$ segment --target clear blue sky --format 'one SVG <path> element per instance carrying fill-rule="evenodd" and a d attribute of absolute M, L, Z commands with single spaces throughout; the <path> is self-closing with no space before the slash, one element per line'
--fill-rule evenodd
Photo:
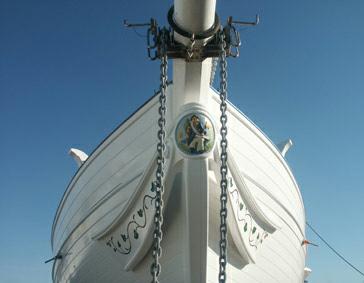
<path fill-rule="evenodd" d="M 121 27 L 121 20 L 125 18 L 139 22 L 148 21 L 152 16 L 165 23 L 165 15 L 172 1 L 142 0 L 126 1 L 67 0 L 63 1 L 35 0 L 0 0 L 0 249 L 0 283 L 50 283 L 51 264 L 46 265 L 42 262 L 52 256 L 50 246 L 50 232 L 54 214 L 65 188 L 77 168 L 67 152 L 71 146 L 91 152 L 107 134 L 153 94 L 158 85 L 158 64 L 147 60 L 144 39 Z M 256 12 L 262 16 L 259 27 L 242 30 L 243 47 L 240 59 L 229 61 L 229 99 L 240 108 L 276 142 L 291 137 L 296 145 L 286 156 L 301 187 L 307 211 L 307 219 L 339 250 L 360 268 L 364 270 L 364 206 L 363 174 L 364 146 L 364 0 L 307 0 L 303 1 L 291 0 L 274 1 L 268 0 L 218 0 L 218 11 L 222 19 L 232 14 L 236 19 L 253 19 Z M 307 263 L 313 270 L 310 282 L 329 283 L 363 283 L 364 278 L 356 274 L 326 249 L 312 233 L 308 232 L 308 238 L 320 244 L 320 248 L 310 248 Z"/>

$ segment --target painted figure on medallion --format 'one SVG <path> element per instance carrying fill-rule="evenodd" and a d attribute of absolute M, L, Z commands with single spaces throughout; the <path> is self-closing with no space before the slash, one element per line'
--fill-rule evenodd
<path fill-rule="evenodd" d="M 191 113 L 191 114 L 184 116 L 179 122 L 176 129 L 176 138 L 177 144 L 180 150 L 185 153 L 191 155 L 197 155 L 205 153 L 210 152 L 213 147 L 214 143 L 215 136 L 214 129 L 212 123 L 208 117 L 201 113 Z"/>

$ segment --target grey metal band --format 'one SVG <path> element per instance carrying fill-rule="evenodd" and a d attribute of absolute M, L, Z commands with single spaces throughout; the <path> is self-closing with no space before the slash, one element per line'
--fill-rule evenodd
<path fill-rule="evenodd" d="M 174 6 L 172 5 L 168 13 L 168 21 L 170 25 L 173 29 L 175 31 L 179 34 L 183 36 L 188 38 L 192 38 L 194 35 L 194 39 L 199 40 L 205 39 L 210 37 L 216 34 L 220 28 L 220 22 L 219 18 L 217 14 L 215 14 L 215 18 L 213 26 L 204 32 L 193 34 L 183 29 L 177 25 L 173 18 L 174 12 Z"/>

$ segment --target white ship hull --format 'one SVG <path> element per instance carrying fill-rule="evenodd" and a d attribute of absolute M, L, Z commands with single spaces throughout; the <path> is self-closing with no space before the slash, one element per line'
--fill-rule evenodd
<path fill-rule="evenodd" d="M 54 254 L 62 255 L 62 259 L 55 260 L 53 271 L 53 281 L 58 283 L 75 282 L 150 282 L 151 249 L 153 236 L 154 194 L 151 188 L 156 168 L 156 155 L 158 107 L 158 97 L 154 97 L 112 133 L 91 155 L 74 176 L 58 208 L 52 231 L 52 245 Z M 198 63 L 187 71 L 186 62 L 175 60 L 174 79 L 186 76 L 184 80 L 179 80 L 168 88 L 168 114 L 167 125 L 168 133 L 166 166 L 165 203 L 161 262 L 162 268 L 160 282 L 190 283 L 217 282 L 218 275 L 220 203 L 219 175 L 219 98 L 214 90 L 199 82 L 210 79 L 207 74 L 211 62 L 208 58 L 205 63 Z M 303 282 L 306 250 L 302 243 L 305 238 L 305 212 L 299 189 L 288 165 L 275 145 L 248 119 L 229 103 L 228 108 L 229 145 L 228 252 L 227 282 L 277 282 L 282 283 Z M 182 142 L 177 127 L 183 119 L 190 119 L 195 114 L 205 117 L 216 140 L 204 154 L 188 155 L 179 146 Z M 195 74 L 199 69 L 202 79 L 191 87 L 187 74 Z M 195 149 L 202 145 L 203 137 L 196 141 Z"/>

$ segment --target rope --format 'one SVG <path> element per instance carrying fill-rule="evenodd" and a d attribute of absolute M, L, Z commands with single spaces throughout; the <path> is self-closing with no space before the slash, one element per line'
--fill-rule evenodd
<path fill-rule="evenodd" d="M 353 269 L 364 277 L 364 272 L 363 272 L 356 267 L 350 262 L 327 242 L 308 222 L 306 222 L 306 224 L 317 237 L 330 249 L 340 258 Z"/>

